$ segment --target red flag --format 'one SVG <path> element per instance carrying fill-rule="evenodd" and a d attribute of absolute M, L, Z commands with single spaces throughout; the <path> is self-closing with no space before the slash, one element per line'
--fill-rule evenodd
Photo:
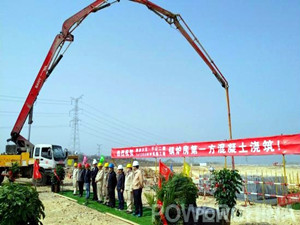
<path fill-rule="evenodd" d="M 172 173 L 171 169 L 159 160 L 159 174 L 158 187 L 161 188 L 162 178 L 163 176 L 166 181 L 169 179 L 170 174 L 172 174 Z M 167 221 L 164 214 L 162 212 L 162 208 L 163 202 L 159 200 L 157 202 L 159 210 L 159 212 L 161 219 L 163 223 L 163 225 L 168 225 Z"/>
<path fill-rule="evenodd" d="M 173 173 L 172 172 L 169 167 L 165 165 L 165 164 L 161 162 L 161 159 L 159 162 L 159 174 L 160 174 L 158 182 L 158 187 L 161 188 L 161 178 L 164 177 L 166 181 L 169 179 L 169 175 Z"/>
<path fill-rule="evenodd" d="M 40 168 L 38 162 L 37 164 L 37 160 L 36 159 L 34 163 L 33 174 L 33 179 L 41 179 L 42 176 L 39 170 Z"/>

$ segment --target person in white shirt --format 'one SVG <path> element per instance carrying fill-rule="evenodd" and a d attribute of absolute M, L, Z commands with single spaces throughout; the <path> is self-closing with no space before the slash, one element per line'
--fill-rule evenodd
<path fill-rule="evenodd" d="M 74 165 L 72 177 L 73 181 L 73 195 L 76 195 L 78 187 L 77 179 L 78 175 L 78 171 L 77 164 L 75 161 Z"/>
<path fill-rule="evenodd" d="M 132 166 L 130 163 L 126 165 L 127 171 L 125 178 L 125 196 L 127 207 L 127 213 L 132 213 L 133 197 L 133 192 L 132 188 L 133 176 Z"/>
<path fill-rule="evenodd" d="M 95 181 L 97 185 L 97 189 L 98 201 L 100 203 L 102 203 L 104 199 L 102 198 L 104 197 L 103 192 L 103 184 L 104 176 L 104 172 L 103 168 L 102 163 L 98 163 L 98 170 Z"/>

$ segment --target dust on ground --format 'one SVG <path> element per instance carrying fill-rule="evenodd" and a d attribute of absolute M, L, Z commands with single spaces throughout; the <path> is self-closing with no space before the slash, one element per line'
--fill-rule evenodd
<path fill-rule="evenodd" d="M 52 192 L 50 186 L 42 186 L 37 188 L 37 192 L 38 190 L 40 200 L 42 201 L 45 207 L 45 213 L 46 217 L 42 221 L 44 225 L 67 225 L 92 225 L 96 224 L 109 225 L 113 224 L 120 225 L 126 225 L 130 224 L 123 221 L 82 205 L 61 196 Z M 64 190 L 71 190 L 72 188 L 70 179 L 66 178 L 65 183 L 63 187 Z M 30 182 L 30 179 L 19 179 L 18 182 Z"/>

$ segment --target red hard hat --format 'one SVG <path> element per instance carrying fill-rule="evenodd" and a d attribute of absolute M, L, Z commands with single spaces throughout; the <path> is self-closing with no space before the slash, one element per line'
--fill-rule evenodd
<path fill-rule="evenodd" d="M 80 162 L 78 165 L 78 168 L 81 168 L 82 166 L 82 164 Z"/>
<path fill-rule="evenodd" d="M 89 168 L 90 166 L 90 164 L 88 162 L 86 165 L 85 163 L 85 168 Z"/>

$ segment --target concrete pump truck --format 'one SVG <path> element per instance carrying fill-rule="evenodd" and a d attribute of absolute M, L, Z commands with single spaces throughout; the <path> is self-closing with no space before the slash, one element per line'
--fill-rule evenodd
<path fill-rule="evenodd" d="M 63 57 L 63 55 L 75 38 L 72 33 L 90 13 L 96 12 L 109 6 L 121 0 L 116 0 L 110 3 L 106 0 L 97 0 L 92 3 L 68 19 L 63 23 L 62 30 L 55 38 L 35 80 L 11 133 L 10 141 L 14 142 L 14 145 L 7 145 L 5 154 L 0 155 L 0 185 L 3 180 L 1 173 L 8 169 L 14 162 L 18 162 L 21 167 L 21 175 L 28 178 L 32 177 L 34 160 L 38 159 L 39 161 L 42 178 L 39 182 L 44 185 L 47 181 L 47 177 L 52 170 L 58 164 L 64 165 L 67 154 L 63 151 L 61 146 L 48 144 L 36 144 L 35 146 L 27 139 L 20 135 L 23 126 L 28 116 L 28 123 L 31 124 L 32 120 L 33 105 L 44 83 L 57 65 Z M 229 86 L 227 81 L 205 49 L 183 19 L 179 14 L 175 14 L 155 4 L 148 0 L 129 0 L 146 6 L 146 7 L 168 23 L 175 26 L 177 30 L 181 33 L 209 68 L 217 79 L 226 92 L 230 138 L 231 140 L 231 121 L 229 99 Z M 63 47 L 66 42 L 70 43 L 63 51 Z M 234 157 L 232 159 L 234 166 Z"/>
<path fill-rule="evenodd" d="M 109 3 L 105 0 L 97 0 L 92 3 L 77 13 L 72 16 L 63 23 L 62 30 L 55 38 L 34 82 L 16 121 L 10 135 L 11 137 L 6 141 L 15 143 L 11 145 L 7 145 L 5 153 L 0 155 L 0 185 L 4 179 L 4 175 L 14 163 L 18 163 L 20 167 L 20 173 L 22 177 L 28 178 L 32 178 L 33 174 L 33 166 L 36 159 L 39 161 L 40 171 L 42 178 L 36 181 L 40 185 L 45 185 L 49 179 L 53 169 L 59 164 L 64 166 L 68 155 L 67 151 L 64 151 L 60 145 L 46 144 L 38 144 L 34 145 L 20 134 L 24 124 L 28 117 L 28 125 L 32 124 L 33 105 L 36 100 L 43 85 L 54 69 L 63 57 L 62 48 L 66 42 L 72 43 L 74 39 L 72 33 L 87 16 L 91 13 L 93 13 L 105 8 L 116 2 Z"/>

